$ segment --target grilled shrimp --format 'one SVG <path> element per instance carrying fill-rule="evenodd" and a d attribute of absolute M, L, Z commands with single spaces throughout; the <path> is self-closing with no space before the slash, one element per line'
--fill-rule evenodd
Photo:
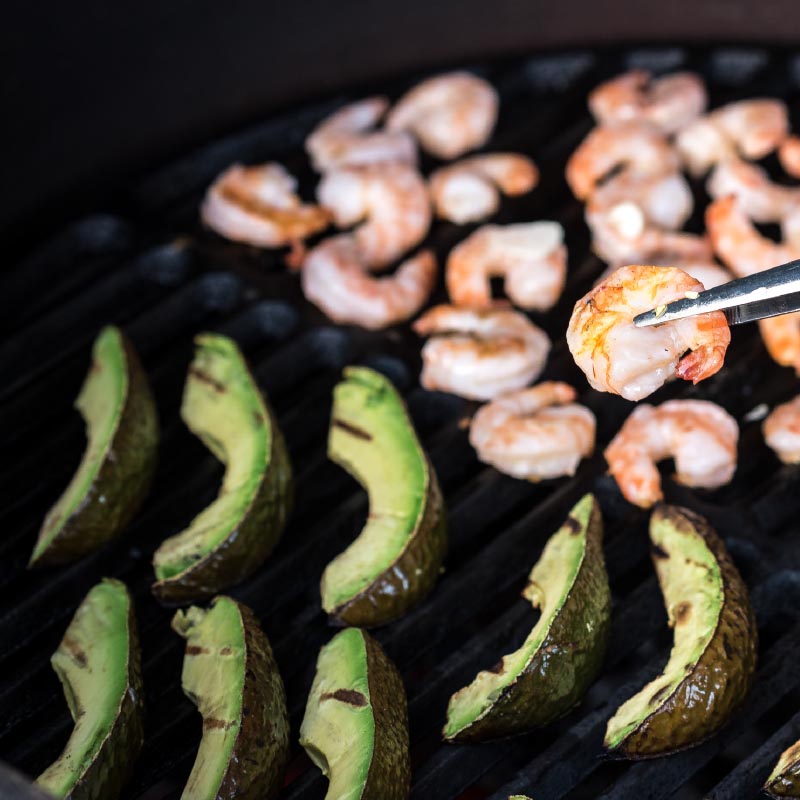
<path fill-rule="evenodd" d="M 470 150 L 483 146 L 490 137 L 496 122 L 499 104 L 497 92 L 488 82 L 468 72 L 451 72 L 425 80 L 406 93 L 389 112 L 385 127 L 390 131 L 409 131 L 417 138 L 424 149 L 436 157 L 447 160 L 455 158 Z"/>
<path fill-rule="evenodd" d="M 657 462 L 672 457 L 675 461 L 677 482 L 693 487 L 715 488 L 731 482 L 737 463 L 738 426 L 735 419 L 715 403 L 699 400 L 671 400 L 656 407 L 641 403 L 633 411 L 604 452 L 610 470 L 625 498 L 637 506 L 648 508 L 663 499 Z"/>
<path fill-rule="evenodd" d="M 581 459 L 591 454 L 594 448 L 596 421 L 593 413 L 585 406 L 574 403 L 576 392 L 569 384 L 557 382 L 543 382 L 533 387 L 503 394 L 478 410 L 470 425 L 470 442 L 476 450 L 480 460 L 513 477 L 536 481 L 574 474 Z"/>
<path fill-rule="evenodd" d="M 696 383 L 714 374 L 722 367 L 726 350 L 730 341 L 730 332 L 724 313 L 717 311 L 645 328 L 636 328 L 632 320 L 636 315 L 703 289 L 703 285 L 677 268 L 638 266 L 620 268 L 576 303 L 567 332 L 568 346 L 577 364 L 584 372 L 593 388 L 617 394 L 629 400 L 641 400 L 674 376 Z"/>
<path fill-rule="evenodd" d="M 639 122 L 629 122 L 616 125 L 600 125 L 591 131 L 571 156 L 566 166 L 566 179 L 576 197 L 583 200 L 591 195 L 598 183 L 620 167 L 627 166 L 639 174 L 656 175 L 677 170 L 680 165 L 679 158 L 665 137 L 652 126 Z"/>
<path fill-rule="evenodd" d="M 762 427 L 763 432 L 766 443 L 776 454 L 783 463 L 788 464 L 800 463 L 800 395 L 787 403 L 776 406 L 764 421 Z"/>
<path fill-rule="evenodd" d="M 715 252 L 722 261 L 740 278 L 800 257 L 800 246 L 794 246 L 791 242 L 777 243 L 765 237 L 759 232 L 733 196 L 729 196 L 715 201 L 708 206 L 705 217 L 707 232 Z M 789 214 L 783 221 L 790 231 L 797 225 L 797 217 Z"/>
<path fill-rule="evenodd" d="M 328 212 L 318 206 L 302 204 L 296 194 L 296 181 L 279 163 L 268 163 L 263 165 L 246 167 L 235 163 L 218 176 L 208 189 L 200 210 L 202 220 L 210 228 L 225 238 L 261 247 L 279 247 L 297 242 L 326 228 L 331 220 Z"/>
<path fill-rule="evenodd" d="M 416 141 L 406 131 L 378 131 L 372 130 L 384 116 L 389 106 L 388 98 L 377 96 L 352 103 L 340 109 L 321 122 L 306 139 L 305 146 L 314 167 L 319 172 L 325 172 L 336 168 L 394 161 L 415 165 L 417 161 Z"/>
<path fill-rule="evenodd" d="M 592 245 L 595 253 L 605 261 L 631 263 L 635 261 L 648 262 L 655 252 L 669 251 L 691 258 L 703 257 L 698 250 L 698 239 L 694 235 L 673 232 L 681 228 L 692 212 L 693 198 L 688 184 L 679 172 L 669 172 L 653 175 L 642 175 L 629 168 L 608 180 L 590 196 L 585 212 L 586 221 L 593 235 Z"/>
<path fill-rule="evenodd" d="M 379 278 L 369 273 L 361 261 L 361 251 L 353 235 L 341 234 L 325 240 L 310 251 L 305 258 L 301 277 L 304 296 L 335 322 L 352 324 L 371 329 L 379 329 L 403 321 L 416 314 L 428 299 L 436 281 L 436 261 L 431 251 L 424 250 L 402 263 L 393 274 Z"/>
<path fill-rule="evenodd" d="M 800 377 L 800 311 L 760 320 L 759 321 L 759 330 L 766 349 L 774 361 L 780 365 L 794 368 L 796 374 Z"/>
<path fill-rule="evenodd" d="M 741 211 L 754 221 L 761 223 L 782 221 L 787 215 L 797 212 L 800 207 L 800 187 L 795 188 L 781 185 L 773 182 L 761 167 L 734 158 L 720 162 L 713 170 L 707 182 L 707 189 L 712 198 L 718 199 L 733 195 Z"/>
<path fill-rule="evenodd" d="M 676 146 L 690 172 L 696 175 L 704 174 L 712 165 L 738 155 L 749 160 L 757 160 L 767 155 L 778 147 L 788 135 L 788 118 L 786 106 L 782 101 L 771 99 L 751 99 L 728 104 L 701 117 L 679 131 L 676 138 Z"/>
<path fill-rule="evenodd" d="M 786 173 L 796 178 L 800 178 L 800 136 L 794 135 L 790 135 L 783 141 L 778 149 L 778 157 L 781 164 Z"/>
<path fill-rule="evenodd" d="M 525 309 L 548 310 L 558 301 L 565 284 L 567 253 L 563 244 L 564 232 L 559 223 L 543 221 L 502 226 L 485 225 L 454 247 L 448 258 L 446 270 L 446 283 L 451 300 L 455 305 L 482 308 L 492 305 L 490 277 L 504 276 L 506 293 L 515 304 Z"/>
<path fill-rule="evenodd" d="M 600 85 L 589 94 L 589 107 L 596 120 L 603 125 L 634 121 L 650 123 L 666 134 L 674 133 L 703 113 L 707 104 L 707 96 L 704 81 L 697 75 L 690 72 L 681 72 L 655 79 L 648 70 L 634 69 Z"/>
<path fill-rule="evenodd" d="M 423 367 L 420 382 L 426 389 L 446 391 L 469 399 L 488 400 L 503 392 L 524 387 L 536 379 L 544 367 L 551 345 L 547 335 L 520 313 L 505 309 L 474 310 L 441 305 L 429 310 L 414 323 L 414 331 L 423 336 L 434 336 L 422 348 Z"/>
<path fill-rule="evenodd" d="M 438 216 L 458 224 L 478 221 L 484 219 L 497 211 L 500 201 L 500 192 L 510 196 L 525 194 L 536 186 L 539 176 L 538 170 L 532 160 L 523 155 L 511 153 L 494 153 L 473 156 L 439 169 L 430 176 L 429 185 L 432 200 Z"/>
<path fill-rule="evenodd" d="M 318 202 L 332 212 L 335 224 L 341 228 L 366 220 L 353 231 L 361 252 L 361 261 L 370 268 L 380 268 L 397 259 L 420 242 L 426 235 L 431 222 L 431 207 L 425 182 L 414 167 L 398 163 L 385 163 L 356 167 L 347 167 L 326 173 L 317 188 Z"/>

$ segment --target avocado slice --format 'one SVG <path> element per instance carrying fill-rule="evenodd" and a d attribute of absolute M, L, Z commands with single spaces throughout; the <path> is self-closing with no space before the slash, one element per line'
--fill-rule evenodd
<path fill-rule="evenodd" d="M 157 414 L 147 379 L 133 346 L 118 328 L 108 325 L 100 333 L 93 344 L 92 363 L 75 404 L 86 423 L 87 446 L 79 467 L 65 491 L 46 516 L 29 563 L 29 567 L 47 566 L 72 561 L 98 548 L 119 534 L 136 513 L 147 495 L 155 469 L 159 436 Z"/>
<path fill-rule="evenodd" d="M 611 598 L 602 547 L 603 527 L 600 509 L 593 495 L 587 494 L 573 508 L 563 525 L 547 542 L 540 558 L 531 571 L 523 597 L 541 611 L 541 616 L 521 647 L 503 658 L 496 667 L 479 673 L 472 683 L 454 694 L 449 702 L 443 735 L 446 741 L 477 741 L 516 734 L 548 723 L 568 712 L 582 697 L 600 669 L 606 651 L 610 622 Z"/>
<path fill-rule="evenodd" d="M 764 791 L 773 798 L 800 798 L 800 740 L 781 754 L 778 762 L 764 785 Z"/>
<path fill-rule="evenodd" d="M 173 629 L 186 640 L 182 677 L 182 688 L 203 716 L 203 734 L 194 765 L 182 795 L 185 800 L 228 800 L 268 800 L 277 796 L 283 781 L 289 750 L 289 726 L 284 688 L 270 645 L 255 616 L 249 608 L 226 596 L 217 596 L 208 610 L 194 607 L 176 612 L 172 622 Z"/>
<path fill-rule="evenodd" d="M 328 444 L 328 456 L 349 472 L 369 493 L 369 513 L 367 523 L 356 540 L 327 566 L 321 580 L 322 607 L 336 623 L 365 627 L 381 625 L 402 615 L 430 591 L 438 577 L 447 547 L 444 503 L 433 466 L 422 449 L 402 398 L 388 379 L 379 373 L 365 367 L 346 367 L 343 379 L 335 388 Z"/>
<path fill-rule="evenodd" d="M 39 776 L 36 783 L 55 797 L 77 800 L 109 799 L 118 797 L 125 782 L 130 776 L 143 743 L 144 698 L 141 677 L 140 651 L 133 604 L 126 586 L 118 580 L 105 579 L 89 592 L 77 610 L 51 662 L 63 686 L 65 696 L 75 725 L 61 756 Z"/>
<path fill-rule="evenodd" d="M 152 591 L 162 602 L 177 603 L 206 598 L 248 576 L 262 564 L 279 540 L 292 506 L 292 470 L 283 437 L 266 399 L 260 390 L 235 342 L 222 335 L 206 333 L 196 337 L 196 353 L 190 366 L 184 390 L 181 414 L 185 423 L 226 467 L 221 489 L 216 499 L 192 520 L 188 528 L 163 542 L 154 555 L 153 564 L 157 580 Z"/>
<path fill-rule="evenodd" d="M 349 628 L 339 633 L 321 649 L 300 732 L 300 742 L 312 760 L 330 780 L 325 800 L 402 800 L 410 795 L 409 741 L 406 694 L 399 673 L 375 640 L 362 629 Z"/>
<path fill-rule="evenodd" d="M 758 635 L 754 616 L 746 587 L 722 541 L 705 519 L 684 508 L 663 505 L 656 508 L 651 517 L 650 532 L 653 559 L 674 636 L 673 648 L 663 673 L 620 707 L 607 726 L 605 745 L 612 756 L 635 759 L 654 757 L 691 747 L 708 738 L 723 726 L 748 693 L 756 668 Z"/>

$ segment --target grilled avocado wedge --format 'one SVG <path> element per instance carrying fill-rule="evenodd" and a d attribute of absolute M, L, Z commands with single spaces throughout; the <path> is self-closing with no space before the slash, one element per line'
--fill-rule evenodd
<path fill-rule="evenodd" d="M 764 786 L 764 791 L 773 798 L 800 798 L 800 740 L 782 753 L 779 760 Z"/>
<path fill-rule="evenodd" d="M 194 518 L 187 529 L 163 542 L 154 555 L 154 569 L 157 580 L 152 591 L 162 602 L 175 604 L 206 598 L 247 577 L 263 563 L 280 538 L 292 506 L 292 472 L 284 440 L 268 404 L 251 373 L 237 345 L 225 336 L 207 333 L 196 337 L 196 353 L 190 366 L 184 392 L 181 414 L 185 423 L 226 467 L 221 489 L 216 499 Z"/>
<path fill-rule="evenodd" d="M 186 800 L 269 800 L 276 797 L 282 784 L 289 751 L 289 728 L 284 687 L 268 641 L 252 611 L 229 597 L 215 597 L 208 611 L 194 606 L 177 612 L 172 623 L 173 629 L 186 640 L 182 677 L 182 688 L 203 716 L 203 734 L 194 765 L 182 796 Z"/>
<path fill-rule="evenodd" d="M 72 561 L 98 548 L 118 535 L 136 513 L 147 495 L 155 469 L 159 436 L 157 414 L 147 379 L 136 353 L 125 335 L 117 327 L 109 326 L 102 329 L 94 343 L 91 366 L 75 404 L 86 425 L 87 446 L 79 467 L 65 491 L 46 516 L 29 562 L 30 567 L 48 566 Z"/>
<path fill-rule="evenodd" d="M 712 735 L 723 726 L 748 693 L 756 670 L 758 635 L 754 616 L 746 587 L 720 538 L 703 518 L 684 508 L 664 505 L 656 508 L 651 517 L 650 532 L 653 559 L 671 626 L 674 630 L 674 645 L 663 673 L 620 707 L 607 726 L 605 745 L 611 756 L 633 759 L 656 757 L 694 746 Z"/>
<path fill-rule="evenodd" d="M 493 669 L 480 672 L 473 682 L 453 695 L 449 702 L 443 736 L 450 742 L 474 742 L 517 734 L 548 723 L 568 712 L 580 700 L 600 669 L 606 650 L 610 620 L 611 598 L 602 547 L 603 525 L 599 507 L 594 497 L 589 493 L 575 505 L 561 528 L 549 539 L 539 560 L 533 568 L 523 595 L 534 607 L 541 609 L 541 616 L 521 647 L 505 657 Z"/>
<path fill-rule="evenodd" d="M 322 606 L 334 622 L 361 627 L 378 626 L 401 616 L 428 593 L 437 579 L 446 551 L 446 517 L 443 499 L 433 467 L 420 444 L 403 401 L 389 380 L 379 373 L 365 367 L 348 367 L 335 389 L 328 443 L 328 455 L 365 487 L 369 496 L 369 514 L 367 522 L 357 539 L 327 566 L 321 580 Z"/>
<path fill-rule="evenodd" d="M 400 676 L 377 642 L 366 631 L 348 627 L 321 649 L 300 732 L 300 742 L 312 760 L 330 780 L 326 800 L 403 800 L 409 796 L 410 786 L 409 742 L 406 695 Z"/>
<path fill-rule="evenodd" d="M 119 796 L 123 785 L 132 773 L 134 764 L 143 744 L 143 698 L 139 644 L 132 600 L 124 584 L 117 580 L 105 579 L 90 591 L 77 610 L 51 662 L 64 688 L 64 693 L 75 725 L 65 748 L 59 758 L 39 776 L 36 783 L 55 797 L 76 800 L 110 800 Z"/>

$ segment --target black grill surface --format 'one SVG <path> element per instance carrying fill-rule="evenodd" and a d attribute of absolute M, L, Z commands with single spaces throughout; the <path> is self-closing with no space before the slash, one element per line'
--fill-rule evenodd
<path fill-rule="evenodd" d="M 386 87 L 372 87 L 268 120 L 200 150 L 129 187 L 107 211 L 81 220 L 31 252 L 0 283 L 4 331 L 0 352 L 0 472 L 0 758 L 34 776 L 59 754 L 72 723 L 49 659 L 83 594 L 105 574 L 122 578 L 135 594 L 142 639 L 147 704 L 146 745 L 125 797 L 151 800 L 179 797 L 201 736 L 200 717 L 179 689 L 183 642 L 168 628 L 171 615 L 150 596 L 152 552 L 163 539 L 181 529 L 216 493 L 223 470 L 178 420 L 179 401 L 195 332 L 212 328 L 238 340 L 274 405 L 289 446 L 297 477 L 295 514 L 276 552 L 258 574 L 230 592 L 255 609 L 271 641 L 287 687 L 294 752 L 283 798 L 323 798 L 326 784 L 295 742 L 319 648 L 333 633 L 319 607 L 318 581 L 325 564 L 354 538 L 366 520 L 366 494 L 324 455 L 331 393 L 344 364 L 365 363 L 387 373 L 403 392 L 444 488 L 449 512 L 450 548 L 445 573 L 429 598 L 405 618 L 376 632 L 402 673 L 409 696 L 414 798 L 502 798 L 524 791 L 541 800 L 561 798 L 754 798 L 781 750 L 800 737 L 800 483 L 796 470 L 783 467 L 765 446 L 752 410 L 786 400 L 798 390 L 794 375 L 768 360 L 754 325 L 735 329 L 725 369 L 696 389 L 678 380 L 652 398 L 703 397 L 724 405 L 742 425 L 739 468 L 732 484 L 712 493 L 684 489 L 663 470 L 667 499 L 699 511 L 720 530 L 751 590 L 761 632 L 759 676 L 745 708 L 712 741 L 677 756 L 636 764 L 603 761 L 600 754 L 605 723 L 621 702 L 662 669 L 672 640 L 647 551 L 647 514 L 627 505 L 606 473 L 602 450 L 633 405 L 589 390 L 568 354 L 563 335 L 572 305 L 605 267 L 589 253 L 581 206 L 570 196 L 562 174 L 567 157 L 591 126 L 585 99 L 590 86 L 630 66 L 698 69 L 708 80 L 713 104 L 760 94 L 784 97 L 796 108 L 800 93 L 800 61 L 790 51 L 732 46 L 707 49 L 647 47 L 625 51 L 576 50 L 470 67 L 490 78 L 502 94 L 501 117 L 490 148 L 530 153 L 542 170 L 542 182 L 530 196 L 504 200 L 497 222 L 555 218 L 566 227 L 570 269 L 567 288 L 556 310 L 534 318 L 556 342 L 543 378 L 572 381 L 598 417 L 598 451 L 572 479 L 534 485 L 505 477 L 477 462 L 462 424 L 476 406 L 449 395 L 424 392 L 418 385 L 420 343 L 406 326 L 376 334 L 332 325 L 302 299 L 297 276 L 286 271 L 280 255 L 225 242 L 200 227 L 196 210 L 204 188 L 216 173 L 233 161 L 281 160 L 298 176 L 308 197 L 315 182 L 301 148 L 308 129 L 333 108 L 377 88 L 398 93 L 420 76 Z M 603 672 L 580 706 L 544 731 L 481 746 L 443 746 L 438 736 L 450 694 L 522 642 L 536 615 L 518 595 L 545 542 L 578 497 L 596 491 L 606 520 L 606 552 L 614 601 L 611 644 Z M 69 567 L 30 573 L 24 568 L 43 516 L 78 464 L 83 447 L 82 422 L 71 406 L 87 367 L 91 341 L 102 324 L 122 324 L 138 347 L 153 384 L 163 426 L 160 467 L 145 508 L 119 541 Z M 429 239 L 442 257 L 468 231 L 437 222 Z M 702 210 L 689 227 L 699 231 Z"/>

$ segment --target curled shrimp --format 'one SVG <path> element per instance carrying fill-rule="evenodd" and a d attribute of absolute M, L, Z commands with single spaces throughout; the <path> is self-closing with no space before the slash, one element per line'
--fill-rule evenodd
<path fill-rule="evenodd" d="M 379 329 L 405 320 L 415 315 L 426 302 L 435 284 L 437 271 L 435 258 L 430 250 L 422 251 L 402 263 L 393 274 L 379 278 L 369 273 L 361 261 L 361 251 L 352 234 L 342 234 L 324 240 L 306 255 L 301 276 L 304 295 L 334 321 L 358 325 L 370 329 Z"/>
<path fill-rule="evenodd" d="M 800 136 L 794 135 L 790 135 L 783 141 L 778 149 L 778 157 L 781 164 L 786 173 L 796 178 L 800 178 Z"/>
<path fill-rule="evenodd" d="M 584 200 L 592 194 L 598 183 L 620 167 L 628 167 L 639 174 L 654 175 L 677 170 L 680 163 L 677 155 L 664 135 L 651 126 L 640 122 L 629 122 L 616 125 L 600 125 L 591 131 L 571 156 L 566 166 L 566 179 L 575 196 Z"/>
<path fill-rule="evenodd" d="M 433 336 L 422 348 L 423 367 L 420 381 L 426 389 L 446 391 L 469 399 L 488 400 L 503 392 L 524 387 L 536 379 L 544 367 L 551 345 L 547 335 L 523 315 L 515 311 L 503 309 L 474 310 L 441 305 L 429 310 L 413 324 L 414 330 L 422 336 Z"/>
<path fill-rule="evenodd" d="M 800 187 L 795 188 L 774 183 L 763 168 L 735 158 L 723 161 L 716 165 L 707 182 L 707 189 L 712 198 L 720 199 L 731 195 L 735 197 L 738 207 L 752 220 L 759 223 L 778 222 L 797 210 L 800 205 Z"/>
<path fill-rule="evenodd" d="M 533 387 L 503 394 L 478 410 L 470 425 L 470 442 L 476 450 L 480 460 L 513 477 L 536 481 L 574 474 L 581 459 L 591 454 L 594 448 L 596 421 L 593 413 L 587 407 L 574 403 L 576 392 L 569 384 L 557 382 L 543 382 Z"/>
<path fill-rule="evenodd" d="M 306 139 L 305 146 L 314 167 L 319 172 L 325 172 L 336 168 L 384 162 L 401 162 L 415 165 L 417 161 L 416 141 L 405 131 L 377 131 L 373 130 L 383 117 L 389 106 L 388 98 L 377 96 L 346 105 L 321 122 Z"/>
<path fill-rule="evenodd" d="M 707 104 L 707 95 L 704 80 L 693 72 L 680 72 L 656 79 L 648 70 L 635 69 L 603 83 L 589 94 L 589 108 L 600 124 L 612 124 L 631 121 L 642 121 L 653 125 L 666 134 L 674 133 L 703 113 Z"/>
<path fill-rule="evenodd" d="M 707 208 L 705 216 L 707 233 L 717 255 L 737 276 L 744 277 L 800 257 L 800 251 L 790 243 L 776 243 L 761 234 L 741 207 L 733 195 L 712 202 Z M 782 220 L 791 231 L 797 224 L 795 215 L 790 215 Z"/>
<path fill-rule="evenodd" d="M 694 235 L 674 232 L 685 224 L 693 209 L 693 198 L 689 185 L 679 172 L 669 172 L 652 175 L 643 175 L 631 169 L 627 169 L 608 180 L 590 196 L 585 212 L 586 221 L 593 235 L 592 244 L 594 252 L 605 261 L 630 263 L 634 261 L 649 262 L 654 252 L 670 251 L 686 258 L 703 258 L 699 248 L 703 246 Z"/>
<path fill-rule="evenodd" d="M 726 350 L 730 341 L 730 331 L 723 312 L 716 311 L 645 328 L 634 327 L 633 319 L 636 315 L 702 290 L 704 286 L 679 269 L 653 266 L 626 266 L 616 271 L 576 303 L 567 331 L 567 343 L 576 363 L 584 372 L 594 389 L 618 394 L 629 400 L 639 400 L 649 395 L 674 376 L 696 383 L 714 374 L 722 367 Z"/>
<path fill-rule="evenodd" d="M 567 255 L 563 244 L 564 232 L 560 223 L 541 221 L 503 226 L 485 225 L 457 245 L 449 254 L 446 270 L 446 284 L 451 300 L 455 305 L 484 308 L 492 304 L 490 279 L 494 276 L 505 276 L 505 292 L 515 304 L 525 309 L 548 310 L 558 301 L 565 284 Z"/>
<path fill-rule="evenodd" d="M 348 227 L 364 219 L 353 233 L 361 251 L 361 261 L 371 268 L 379 268 L 397 259 L 420 242 L 427 235 L 432 215 L 426 184 L 415 168 L 400 163 L 384 163 L 357 167 L 347 167 L 326 173 L 317 188 L 317 197 L 322 206 L 330 210 L 337 227 Z"/>
<path fill-rule="evenodd" d="M 735 419 L 716 403 L 699 400 L 671 400 L 656 407 L 641 403 L 632 412 L 604 452 L 610 470 L 625 498 L 637 506 L 648 508 L 663 499 L 660 476 L 656 463 L 671 457 L 675 460 L 677 482 L 693 487 L 716 488 L 730 482 L 737 466 L 738 426 Z"/>
<path fill-rule="evenodd" d="M 800 377 L 800 311 L 760 320 L 759 321 L 759 330 L 768 353 L 775 362 L 782 366 L 792 367 Z"/>
<path fill-rule="evenodd" d="M 498 92 L 486 81 L 468 72 L 451 72 L 425 80 L 407 92 L 389 112 L 385 127 L 390 131 L 409 131 L 415 136 L 426 151 L 439 158 L 449 160 L 473 149 L 483 146 L 489 139 L 496 123 L 499 105 Z"/>
<path fill-rule="evenodd" d="M 800 395 L 787 403 L 776 406 L 763 422 L 762 429 L 766 443 L 776 454 L 784 464 L 795 464 L 800 463 Z"/>
<path fill-rule="evenodd" d="M 439 169 L 430 176 L 429 185 L 432 200 L 438 216 L 458 224 L 479 221 L 498 211 L 500 200 L 500 192 L 510 196 L 525 194 L 533 189 L 538 182 L 539 174 L 534 162 L 524 155 L 509 153 L 493 153 L 473 156 Z"/>
<path fill-rule="evenodd" d="M 695 175 L 701 175 L 716 163 L 739 155 L 747 160 L 758 160 L 776 149 L 788 135 L 788 117 L 785 103 L 772 99 L 751 99 L 728 104 L 701 117 L 679 131 L 676 138 L 676 146 L 690 172 Z"/>
<path fill-rule="evenodd" d="M 279 163 L 268 163 L 263 165 L 246 167 L 236 163 L 219 175 L 208 189 L 200 210 L 202 220 L 210 228 L 225 238 L 259 247 L 279 247 L 298 242 L 326 228 L 330 221 L 330 214 L 318 206 L 301 203 L 296 193 L 297 182 Z"/>

